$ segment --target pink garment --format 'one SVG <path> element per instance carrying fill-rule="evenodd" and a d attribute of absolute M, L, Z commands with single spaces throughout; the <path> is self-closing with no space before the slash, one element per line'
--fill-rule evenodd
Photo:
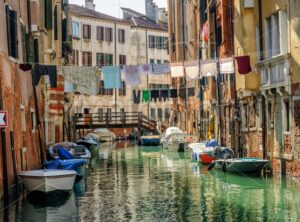
<path fill-rule="evenodd" d="M 240 57 L 235 57 L 236 60 L 238 65 L 238 70 L 241 75 L 247 74 L 251 72 L 252 71 L 250 63 L 250 56 L 238 56 Z"/>

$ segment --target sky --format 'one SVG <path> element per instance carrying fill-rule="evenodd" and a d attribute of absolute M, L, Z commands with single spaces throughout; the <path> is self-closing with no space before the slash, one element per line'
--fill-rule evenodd
<path fill-rule="evenodd" d="M 94 4 L 96 4 L 96 10 L 103 13 L 119 18 L 123 17 L 122 16 L 122 12 L 118 9 L 121 7 L 126 7 L 142 13 L 145 13 L 145 0 L 94 0 Z M 154 0 L 154 1 L 159 7 L 163 7 L 167 8 L 167 1 L 169 0 Z M 85 0 L 69 0 L 69 3 L 80 5 L 84 5 L 85 4 Z"/>

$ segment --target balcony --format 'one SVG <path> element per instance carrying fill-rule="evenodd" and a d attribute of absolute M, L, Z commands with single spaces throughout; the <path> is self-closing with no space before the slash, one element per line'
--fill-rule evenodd
<path fill-rule="evenodd" d="M 262 61 L 261 62 L 257 64 L 260 75 L 260 84 L 261 88 L 265 88 L 265 89 L 278 87 L 288 85 L 290 73 L 290 63 L 288 55 L 284 55 L 286 56 L 280 56 L 266 60 Z"/>

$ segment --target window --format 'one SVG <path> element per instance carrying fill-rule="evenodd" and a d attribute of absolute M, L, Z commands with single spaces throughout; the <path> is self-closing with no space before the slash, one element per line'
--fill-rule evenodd
<path fill-rule="evenodd" d="M 58 40 L 58 20 L 57 16 L 58 17 L 57 7 L 55 4 L 54 13 L 54 17 L 53 15 L 54 19 L 54 40 Z"/>
<path fill-rule="evenodd" d="M 218 26 L 216 32 L 217 30 L 216 35 L 216 46 L 219 47 L 222 45 L 222 26 Z"/>
<path fill-rule="evenodd" d="M 23 105 L 21 105 L 21 120 L 22 132 L 26 132 L 26 119 L 25 110 L 25 106 Z"/>
<path fill-rule="evenodd" d="M 151 36 L 150 34 L 149 39 L 149 48 L 155 48 L 155 36 Z"/>
<path fill-rule="evenodd" d="M 244 129 L 244 130 L 248 128 L 248 106 L 247 104 L 243 104 L 242 109 L 242 129 Z"/>
<path fill-rule="evenodd" d="M 35 112 L 32 108 L 30 114 L 31 112 L 31 125 L 32 131 L 35 131 L 36 127 L 36 119 Z"/>
<path fill-rule="evenodd" d="M 169 121 L 170 115 L 169 109 L 165 109 L 164 115 L 164 119 L 165 121 Z"/>
<path fill-rule="evenodd" d="M 125 43 L 125 30 L 123 29 L 119 29 L 118 32 L 118 42 L 121 43 Z"/>
<path fill-rule="evenodd" d="M 113 121 L 112 120 L 112 112 L 111 108 L 108 108 L 107 111 L 107 117 L 109 122 Z"/>
<path fill-rule="evenodd" d="M 155 62 L 155 60 L 154 59 L 150 59 L 150 64 L 154 64 Z"/>
<path fill-rule="evenodd" d="M 167 37 L 163 37 L 163 49 L 168 50 L 169 48 L 169 38 Z"/>
<path fill-rule="evenodd" d="M 157 109 L 158 120 L 161 121 L 162 121 L 162 115 L 163 117 L 162 113 L 162 109 L 160 108 Z"/>
<path fill-rule="evenodd" d="M 112 28 L 105 28 L 105 40 L 109 42 L 112 42 Z"/>
<path fill-rule="evenodd" d="M 7 4 L 6 7 L 6 14 L 7 32 L 8 50 L 8 55 L 14 58 L 18 58 L 18 38 L 17 17 L 17 12 L 13 10 L 10 10 L 9 6 Z"/>
<path fill-rule="evenodd" d="M 122 81 L 121 84 L 121 88 L 119 90 L 119 96 L 126 96 L 126 86 L 125 81 Z"/>
<path fill-rule="evenodd" d="M 90 109 L 88 108 L 84 108 L 84 114 L 89 114 L 90 113 Z"/>
<path fill-rule="evenodd" d="M 100 84 L 99 95 L 113 95 L 113 89 L 105 89 L 104 86 L 104 81 L 102 80 L 101 79 Z"/>
<path fill-rule="evenodd" d="M 76 66 L 80 65 L 79 64 L 79 51 L 77 50 L 73 50 L 73 64 Z"/>
<path fill-rule="evenodd" d="M 84 24 L 83 27 L 83 39 L 91 39 L 91 25 L 88 25 Z"/>
<path fill-rule="evenodd" d="M 284 130 L 285 132 L 289 132 L 290 130 L 290 103 L 287 99 L 285 102 L 284 100 L 284 116 L 283 120 L 284 126 Z"/>
<path fill-rule="evenodd" d="M 161 64 L 161 60 L 157 60 L 157 64 Z"/>
<path fill-rule="evenodd" d="M 150 115 L 152 119 L 156 119 L 156 109 L 155 108 L 151 108 Z"/>
<path fill-rule="evenodd" d="M 53 15 L 52 10 L 52 0 L 45 0 L 45 26 L 46 29 L 52 29 L 52 13 Z"/>
<path fill-rule="evenodd" d="M 272 103 L 270 102 L 268 102 L 268 128 L 271 129 L 273 128 L 273 122 L 272 107 Z"/>
<path fill-rule="evenodd" d="M 170 62 L 168 60 L 164 60 L 164 64 L 168 64 Z"/>
<path fill-rule="evenodd" d="M 97 53 L 96 56 L 97 66 L 101 68 L 103 66 L 108 65 L 112 65 L 113 63 L 113 55 L 111 54 Z"/>
<path fill-rule="evenodd" d="M 97 27 L 97 40 L 100 41 L 104 41 L 104 27 L 98 26 Z"/>
<path fill-rule="evenodd" d="M 72 25 L 72 29 L 73 37 L 80 38 L 80 34 L 79 29 L 80 25 L 79 27 L 79 22 L 74 22 L 73 20 Z"/>
<path fill-rule="evenodd" d="M 82 66 L 92 66 L 92 53 L 90 52 L 82 52 Z"/>
<path fill-rule="evenodd" d="M 162 41 L 163 43 L 162 37 L 158 36 L 156 36 L 156 48 L 158 49 L 162 49 L 162 44 L 163 46 Z"/>
<path fill-rule="evenodd" d="M 119 64 L 122 65 L 126 65 L 126 55 L 119 55 Z"/>
<path fill-rule="evenodd" d="M 152 89 L 168 89 L 171 87 L 167 84 L 149 84 L 149 88 Z"/>
<path fill-rule="evenodd" d="M 280 11 L 273 14 L 265 19 L 265 27 L 266 25 L 265 34 L 266 38 L 265 39 L 267 54 L 266 52 L 266 57 L 267 59 L 275 56 L 282 53 L 286 53 L 287 51 L 287 46 L 288 42 L 287 35 L 287 19 L 286 12 L 284 11 Z"/>

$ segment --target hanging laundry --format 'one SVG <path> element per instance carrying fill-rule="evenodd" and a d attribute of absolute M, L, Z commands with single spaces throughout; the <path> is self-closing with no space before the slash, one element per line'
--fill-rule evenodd
<path fill-rule="evenodd" d="M 199 61 L 193 61 L 189 62 L 184 62 L 185 71 L 186 75 L 186 79 L 187 81 L 198 80 L 200 77 L 200 72 Z"/>
<path fill-rule="evenodd" d="M 66 93 L 70 93 L 74 92 L 74 87 L 73 83 L 68 82 L 70 81 L 65 80 L 64 85 L 64 92 Z"/>
<path fill-rule="evenodd" d="M 143 90 L 142 93 L 142 101 L 145 103 L 149 103 L 151 99 L 150 91 L 148 90 Z"/>
<path fill-rule="evenodd" d="M 40 80 L 40 77 L 44 75 L 48 75 L 49 77 L 50 83 L 50 87 L 52 88 L 56 88 L 57 86 L 57 67 L 54 65 L 42 65 L 36 64 L 34 68 L 33 77 L 33 79 L 32 80 L 34 85 L 37 86 Z"/>
<path fill-rule="evenodd" d="M 187 96 L 186 92 L 186 88 L 180 88 L 179 91 L 179 97 L 182 98 L 186 98 L 186 94 Z"/>
<path fill-rule="evenodd" d="M 218 72 L 217 69 L 217 60 L 204 60 L 202 61 L 201 62 L 200 67 L 201 77 L 212 76 L 216 76 Z"/>
<path fill-rule="evenodd" d="M 235 69 L 234 71 L 234 62 L 233 58 L 221 58 L 223 59 L 219 59 L 220 71 L 221 74 L 227 74 L 234 73 Z"/>
<path fill-rule="evenodd" d="M 169 90 L 167 89 L 163 90 L 160 90 L 160 101 L 164 101 L 164 102 L 168 99 L 169 99 L 170 94 L 169 96 Z"/>
<path fill-rule="evenodd" d="M 156 74 L 169 74 L 170 72 L 170 68 L 169 64 L 153 64 L 153 73 Z"/>
<path fill-rule="evenodd" d="M 202 27 L 201 35 L 203 43 L 204 42 L 208 42 L 209 38 L 209 31 L 208 22 L 205 22 Z"/>
<path fill-rule="evenodd" d="M 26 72 L 32 70 L 32 65 L 30 64 L 20 64 L 19 67 L 22 71 Z"/>
<path fill-rule="evenodd" d="M 151 64 L 147 64 L 143 65 L 140 65 L 140 70 L 141 74 L 149 75 L 153 74 L 153 68 Z"/>
<path fill-rule="evenodd" d="M 121 71 L 120 66 L 104 66 L 102 69 L 104 81 L 104 88 L 107 89 L 111 89 L 115 88 L 117 89 L 121 88 Z"/>
<path fill-rule="evenodd" d="M 195 95 L 195 87 L 190 87 L 192 88 L 188 88 L 188 97 L 196 96 Z"/>
<path fill-rule="evenodd" d="M 236 61 L 237 61 L 239 74 L 243 75 L 246 74 L 250 73 L 252 71 L 250 63 L 250 56 L 238 56 L 240 57 L 235 57 Z"/>
<path fill-rule="evenodd" d="M 141 82 L 140 75 L 140 71 L 141 71 L 139 66 L 131 65 L 127 66 L 125 66 L 123 70 L 125 75 L 125 81 L 126 85 L 139 85 Z"/>
<path fill-rule="evenodd" d="M 153 99 L 156 103 L 159 98 L 161 96 L 159 94 L 159 90 L 151 90 L 151 102 Z"/>
<path fill-rule="evenodd" d="M 73 92 L 78 92 L 82 94 L 92 95 L 96 95 L 99 93 L 100 71 L 98 67 L 78 66 L 62 66 L 61 65 L 60 70 L 64 76 L 65 80 L 69 82 L 71 84 L 73 84 Z"/>
<path fill-rule="evenodd" d="M 172 78 L 184 77 L 184 69 L 183 62 L 179 62 L 177 63 L 173 63 L 170 65 L 171 73 Z"/>
<path fill-rule="evenodd" d="M 133 98 L 134 104 L 139 104 L 140 102 L 140 97 L 141 91 L 139 90 L 133 90 Z"/>
<path fill-rule="evenodd" d="M 177 89 L 171 89 L 170 92 L 170 98 L 177 98 L 178 96 Z"/>

